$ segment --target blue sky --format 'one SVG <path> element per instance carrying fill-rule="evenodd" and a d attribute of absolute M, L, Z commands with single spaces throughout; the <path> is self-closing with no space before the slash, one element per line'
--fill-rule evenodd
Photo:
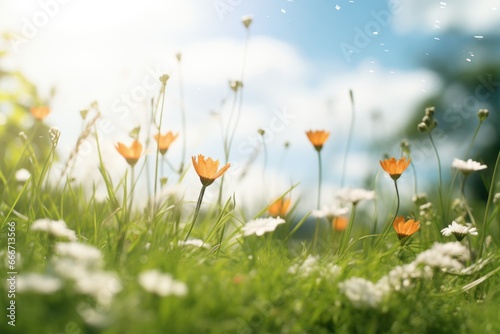
<path fill-rule="evenodd" d="M 183 54 L 183 80 L 189 125 L 188 156 L 202 153 L 222 158 L 219 121 L 228 119 L 228 108 L 220 109 L 221 100 L 229 95 L 228 80 L 239 79 L 245 39 L 241 17 L 248 14 L 254 16 L 246 63 L 244 100 L 241 120 L 231 157 L 234 189 L 246 189 L 243 198 L 253 196 L 266 184 L 269 197 L 277 196 L 292 183 L 301 182 L 301 194 L 314 190 L 316 177 L 316 156 L 304 134 L 307 129 L 325 129 L 333 132 L 324 152 L 325 193 L 338 186 L 350 115 L 349 90 L 353 89 L 356 97 L 357 113 L 353 150 L 348 162 L 347 185 L 361 186 L 368 167 L 377 168 L 381 152 L 373 152 L 371 143 L 396 134 L 409 117 L 414 105 L 444 85 L 435 73 L 425 68 L 422 60 L 447 51 L 452 44 L 460 51 L 452 57 L 457 67 L 475 66 L 493 55 L 488 44 L 498 40 L 500 20 L 500 0 L 462 1 L 401 0 L 385 1 L 320 1 L 290 0 L 257 1 L 243 0 L 199 1 L 86 1 L 54 0 L 24 1 L 2 0 L 0 4 L 0 29 L 10 31 L 20 42 L 4 46 L 12 53 L 2 66 L 20 69 L 37 85 L 45 97 L 54 85 L 59 92 L 51 103 L 53 111 L 46 121 L 62 130 L 60 150 L 63 157 L 71 151 L 80 129 L 79 111 L 94 100 L 98 101 L 105 120 L 100 125 L 108 165 L 121 171 L 127 167 L 112 145 L 118 141 L 127 141 L 130 129 L 141 124 L 144 135 L 148 126 L 146 118 L 149 98 L 155 95 L 158 87 L 151 83 L 160 73 L 169 73 L 171 78 L 168 88 L 164 129 L 180 131 L 178 70 L 175 58 L 177 51 Z M 249 159 L 248 151 L 240 148 L 255 140 L 257 128 L 267 128 L 282 114 L 292 115 L 282 130 L 274 131 L 267 144 L 269 159 L 266 172 L 268 179 L 262 181 L 263 153 L 258 158 L 248 182 L 238 183 L 238 168 Z M 82 180 L 99 180 L 94 173 L 95 162 L 90 156 L 83 159 L 80 174 Z M 143 91 L 147 94 L 138 96 L 132 106 L 125 106 L 123 99 Z M 180 143 L 169 152 L 173 162 L 180 160 Z M 356 47 L 357 51 L 347 57 L 340 45 Z M 399 154 L 397 142 L 393 147 L 382 148 L 386 153 Z M 33 36 L 26 37 L 26 27 L 30 24 L 36 28 Z M 282 153 L 285 140 L 291 144 L 287 154 Z M 377 124 L 373 123 L 373 113 L 382 115 Z M 187 178 L 196 184 L 196 177 L 191 173 Z M 214 109 L 219 112 L 219 119 L 213 116 Z M 216 6 L 226 8 L 223 15 Z M 312 205 L 304 199 L 304 206 Z"/>

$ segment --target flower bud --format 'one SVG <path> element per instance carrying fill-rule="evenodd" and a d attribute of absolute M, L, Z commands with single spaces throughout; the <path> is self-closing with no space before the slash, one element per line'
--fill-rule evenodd
<path fill-rule="evenodd" d="M 422 122 L 426 124 L 428 126 L 430 126 L 432 123 L 432 118 L 426 115 L 422 118 Z"/>
<path fill-rule="evenodd" d="M 169 78 L 169 75 L 168 74 L 164 74 L 160 76 L 159 79 L 161 83 L 165 86 Z"/>
<path fill-rule="evenodd" d="M 265 130 L 263 129 L 258 129 L 258 131 L 259 135 L 264 136 L 265 132 Z"/>
<path fill-rule="evenodd" d="M 182 54 L 179 52 L 177 53 L 176 54 L 176 58 L 178 62 L 181 62 L 182 58 Z"/>
<path fill-rule="evenodd" d="M 85 120 L 89 111 L 88 109 L 82 109 L 80 112 L 82 119 Z"/>
<path fill-rule="evenodd" d="M 402 149 L 404 153 L 410 154 L 410 145 L 408 141 L 409 140 L 404 139 L 400 144 L 401 148 Z"/>
<path fill-rule="evenodd" d="M 253 20 L 252 16 L 248 15 L 246 15 L 242 17 L 242 22 L 245 27 L 246 28 L 248 29 L 251 24 Z"/>
<path fill-rule="evenodd" d="M 489 110 L 487 109 L 480 109 L 478 112 L 478 119 L 479 117 L 480 121 L 484 121 L 487 117 L 488 119 L 489 114 Z"/>
<path fill-rule="evenodd" d="M 425 109 L 425 115 L 431 117 L 433 116 L 435 111 L 435 107 L 434 106 L 430 106 Z"/>
<path fill-rule="evenodd" d="M 419 123 L 417 127 L 418 131 L 424 133 L 422 132 L 427 132 L 429 129 L 427 125 L 425 123 L 421 122 L 422 123 Z"/>

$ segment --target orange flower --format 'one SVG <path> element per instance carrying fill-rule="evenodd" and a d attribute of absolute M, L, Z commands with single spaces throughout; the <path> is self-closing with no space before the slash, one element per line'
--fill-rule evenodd
<path fill-rule="evenodd" d="M 37 107 L 32 107 L 30 110 L 32 114 L 35 118 L 36 119 L 40 121 L 44 119 L 50 112 L 50 108 L 45 106 L 39 106 Z"/>
<path fill-rule="evenodd" d="M 420 229 L 420 223 L 419 221 L 415 221 L 412 219 L 405 221 L 405 218 L 402 216 L 397 216 L 393 222 L 393 226 L 400 240 L 402 239 L 410 236 L 416 232 Z"/>
<path fill-rule="evenodd" d="M 196 157 L 193 156 L 192 159 L 193 165 L 197 174 L 199 175 L 202 185 L 206 187 L 212 184 L 216 179 L 224 174 L 230 166 L 229 162 L 219 170 L 218 169 L 219 165 L 219 161 L 217 160 L 214 161 L 212 158 L 205 159 L 204 155 L 198 154 L 198 161 L 196 161 Z"/>
<path fill-rule="evenodd" d="M 323 145 L 326 141 L 328 138 L 330 134 L 328 131 L 320 130 L 314 131 L 310 130 L 306 132 L 306 134 L 310 141 L 318 152 L 322 149 Z"/>
<path fill-rule="evenodd" d="M 388 173 L 393 180 L 397 180 L 406 169 L 409 165 L 411 161 L 411 159 L 406 160 L 406 157 L 400 158 L 402 159 L 397 160 L 393 157 L 389 159 L 381 160 L 380 163 L 381 167 Z"/>
<path fill-rule="evenodd" d="M 130 147 L 128 147 L 119 141 L 116 146 L 115 146 L 119 153 L 125 158 L 127 162 L 130 166 L 134 166 L 137 162 L 141 155 L 142 151 L 142 145 L 136 140 L 135 140 Z"/>
<path fill-rule="evenodd" d="M 170 146 L 176 139 L 178 136 L 178 134 L 174 134 L 171 132 L 167 132 L 164 136 L 159 133 L 154 136 L 154 138 L 157 142 L 159 151 L 163 155 L 166 153 Z"/>
<path fill-rule="evenodd" d="M 347 227 L 349 220 L 347 217 L 342 216 L 338 216 L 338 217 L 333 218 L 332 223 L 334 230 L 339 231 L 344 231 Z"/>
<path fill-rule="evenodd" d="M 279 199 L 272 203 L 268 208 L 268 212 L 271 216 L 275 217 L 279 216 L 280 217 L 284 217 L 288 211 L 291 201 L 290 199 L 279 198 Z"/>

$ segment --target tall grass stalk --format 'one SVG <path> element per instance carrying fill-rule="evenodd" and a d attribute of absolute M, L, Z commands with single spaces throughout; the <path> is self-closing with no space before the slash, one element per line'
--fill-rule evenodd
<path fill-rule="evenodd" d="M 436 156 L 438 164 L 438 175 L 439 179 L 438 190 L 439 200 L 441 212 L 441 223 L 443 227 L 445 224 L 444 218 L 445 211 L 443 195 L 442 184 L 443 183 L 442 178 L 442 170 L 440 156 L 436 146 L 433 139 L 431 132 L 428 132 L 428 135 Z"/>
<path fill-rule="evenodd" d="M 495 195 L 496 190 L 495 189 L 498 169 L 500 166 L 500 152 L 498 152 L 490 185 L 489 192 L 483 219 L 483 230 L 481 234 L 481 239 L 479 251 L 479 257 L 483 256 L 486 241 L 486 237 L 490 230 L 490 225 L 492 220 L 488 219 L 490 211 L 490 207 L 492 202 Z"/>
<path fill-rule="evenodd" d="M 347 161 L 352 140 L 353 132 L 354 132 L 355 118 L 355 104 L 354 100 L 353 91 L 349 90 L 350 99 L 351 105 L 351 119 L 349 128 L 349 132 L 346 146 L 344 154 L 344 158 L 343 161 L 341 178 L 340 187 L 343 188 L 345 179 L 345 174 L 347 166 Z"/>
<path fill-rule="evenodd" d="M 205 191 L 207 187 L 208 186 L 202 185 L 199 195 L 195 210 L 191 224 L 187 234 L 186 233 L 186 238 L 185 236 L 184 241 L 187 241 L 191 233 L 197 219 L 200 209 Z"/>
<path fill-rule="evenodd" d="M 166 86 L 167 80 L 161 80 L 162 84 L 161 91 L 161 105 L 160 109 L 159 122 L 157 123 L 157 127 L 158 135 L 161 135 L 161 131 L 164 109 Z M 154 185 L 154 194 L 153 198 L 155 203 L 156 199 L 158 182 L 158 172 L 160 149 L 158 145 L 157 145 L 156 149 L 155 158 L 155 164 Z"/>

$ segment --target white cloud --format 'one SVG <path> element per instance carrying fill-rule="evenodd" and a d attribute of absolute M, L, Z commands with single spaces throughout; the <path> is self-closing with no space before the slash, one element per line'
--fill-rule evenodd
<path fill-rule="evenodd" d="M 500 26 L 500 1 L 496 0 L 464 1 L 409 0 L 401 3 L 401 8 L 397 15 L 394 15 L 395 26 L 399 31 L 404 32 L 415 30 L 421 30 L 438 34 L 442 31 L 454 29 L 462 31 L 469 32 L 473 35 L 486 32 L 493 32 L 497 33 Z"/>

